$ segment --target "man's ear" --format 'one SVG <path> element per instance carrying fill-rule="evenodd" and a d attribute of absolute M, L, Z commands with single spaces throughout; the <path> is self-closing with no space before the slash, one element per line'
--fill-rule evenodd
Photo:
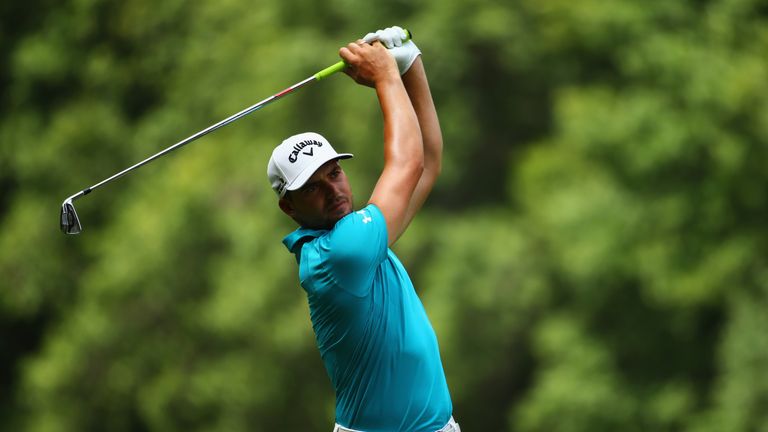
<path fill-rule="evenodd" d="M 294 217 L 295 213 L 295 209 L 291 201 L 284 197 L 280 199 L 278 203 L 281 210 L 286 214 L 292 218 Z"/>

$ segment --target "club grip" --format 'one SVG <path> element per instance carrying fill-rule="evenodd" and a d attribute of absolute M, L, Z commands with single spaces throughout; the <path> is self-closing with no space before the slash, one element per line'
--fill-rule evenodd
<path fill-rule="evenodd" d="M 343 60 L 339 62 L 322 70 L 315 74 L 315 79 L 319 81 L 328 77 L 344 69 L 346 65 Z"/>
<path fill-rule="evenodd" d="M 343 70 L 346 66 L 343 60 L 336 63 L 318 72 L 313 77 L 318 81 L 322 80 L 338 72 Z M 409 30 L 405 29 L 404 30 L 406 34 L 406 38 L 404 42 L 412 39 L 412 34 Z"/>

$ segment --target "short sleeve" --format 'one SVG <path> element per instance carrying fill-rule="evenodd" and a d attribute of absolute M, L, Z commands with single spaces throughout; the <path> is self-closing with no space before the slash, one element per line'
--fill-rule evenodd
<path fill-rule="evenodd" d="M 372 203 L 364 208 L 351 213 L 343 218 L 325 235 L 314 240 L 310 248 L 304 247 L 308 260 L 302 257 L 302 265 L 306 265 L 300 272 L 312 279 L 305 281 L 310 286 L 314 287 L 313 291 L 334 285 L 358 296 L 366 295 L 370 287 L 377 268 L 387 258 L 388 238 L 386 222 L 380 210 Z"/>

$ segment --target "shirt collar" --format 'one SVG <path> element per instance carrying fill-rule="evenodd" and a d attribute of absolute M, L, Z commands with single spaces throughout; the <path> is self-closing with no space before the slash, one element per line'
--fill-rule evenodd
<path fill-rule="evenodd" d="M 312 239 L 319 237 L 328 232 L 328 230 L 317 230 L 302 227 L 297 229 L 289 234 L 283 239 L 283 243 L 291 253 L 297 254 L 300 250 L 300 246 L 304 243 Z"/>

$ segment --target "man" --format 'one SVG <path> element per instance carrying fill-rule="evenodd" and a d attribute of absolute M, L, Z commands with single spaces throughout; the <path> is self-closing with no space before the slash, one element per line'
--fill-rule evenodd
<path fill-rule="evenodd" d="M 296 257 L 301 285 L 307 293 L 311 318 L 321 356 L 336 393 L 336 431 L 393 432 L 458 432 L 459 428 L 452 417 L 452 405 L 441 361 L 436 337 L 423 307 L 403 266 L 389 247 L 400 237 L 426 199 L 440 171 L 442 152 L 442 136 L 419 50 L 398 26 L 373 33 L 340 49 L 340 55 L 347 64 L 346 73 L 358 83 L 375 88 L 384 118 L 384 167 L 367 205 L 354 212 L 350 185 L 338 161 L 353 155 L 337 153 L 325 138 L 315 133 L 304 133 L 288 138 L 274 150 L 268 166 L 268 176 L 274 190 L 279 194 L 279 208 L 301 226 L 282 241 Z"/>

